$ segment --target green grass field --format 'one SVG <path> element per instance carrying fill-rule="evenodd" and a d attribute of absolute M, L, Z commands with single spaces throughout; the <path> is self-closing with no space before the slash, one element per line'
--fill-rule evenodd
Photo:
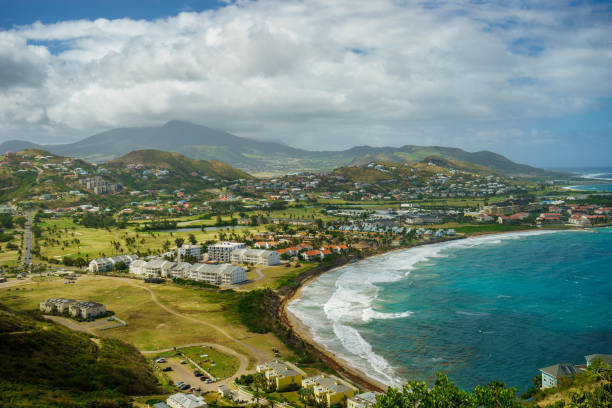
<path fill-rule="evenodd" d="M 276 347 L 287 356 L 291 354 L 274 335 L 251 333 L 240 323 L 232 305 L 240 294 L 235 292 L 188 288 L 170 284 L 155 285 L 129 279 L 87 275 L 77 279 L 77 283 L 69 285 L 63 284 L 64 279 L 59 278 L 47 279 L 36 282 L 25 282 L 14 288 L 0 288 L 0 302 L 16 310 L 27 311 L 37 310 L 40 302 L 52 297 L 65 297 L 80 300 L 89 300 L 102 303 L 119 318 L 127 322 L 127 326 L 96 332 L 100 336 L 118 338 L 131 343 L 142 350 L 158 350 L 188 344 L 204 342 L 223 344 L 247 356 L 254 361 L 251 355 L 240 346 L 231 341 L 211 325 L 218 327 L 237 339 L 272 356 L 271 348 Z M 148 291 L 132 284 L 144 286 L 152 290 L 161 304 L 180 314 L 180 316 L 170 313 L 155 302 Z"/>

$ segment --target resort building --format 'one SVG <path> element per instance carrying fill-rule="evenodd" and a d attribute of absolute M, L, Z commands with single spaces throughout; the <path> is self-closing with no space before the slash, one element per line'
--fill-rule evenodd
<path fill-rule="evenodd" d="M 200 261 L 202 253 L 202 247 L 199 245 L 183 245 L 179 248 L 178 249 L 178 253 L 179 259 L 183 259 L 186 257 L 194 257 L 196 261 Z"/>
<path fill-rule="evenodd" d="M 242 267 L 229 264 L 221 264 L 217 265 L 213 264 L 196 264 L 190 267 L 188 274 L 188 279 L 199 281 L 215 285 L 224 285 L 235 284 L 243 282 L 246 280 L 246 271 Z"/>
<path fill-rule="evenodd" d="M 540 369 L 542 376 L 542 388 L 549 388 L 556 387 L 558 383 L 558 379 L 569 375 L 570 376 L 574 375 L 577 371 L 574 365 L 567 363 L 562 364 L 558 364 Z"/>
<path fill-rule="evenodd" d="M 47 300 L 40 303 L 39 306 L 41 312 L 46 313 L 57 313 L 62 314 L 69 311 L 69 306 L 77 302 L 77 301 L 73 299 L 59 298 L 52 298 Z"/>
<path fill-rule="evenodd" d="M 72 317 L 86 319 L 94 318 L 102 315 L 106 313 L 106 309 L 104 305 L 99 303 L 93 302 L 77 302 L 75 303 L 71 303 L 69 307 L 69 313 Z"/>
<path fill-rule="evenodd" d="M 252 264 L 269 266 L 276 265 L 280 264 L 280 259 L 279 254 L 275 251 L 260 249 L 237 249 L 232 252 L 230 258 L 231 262 L 235 263 Z"/>
<path fill-rule="evenodd" d="M 257 372 L 263 373 L 266 379 L 268 387 L 275 389 L 277 391 L 281 391 L 292 387 L 299 388 L 303 378 L 302 374 L 291 367 L 285 362 L 280 360 L 272 360 L 272 361 L 259 365 L 256 368 Z"/>
<path fill-rule="evenodd" d="M 138 255 L 123 255 L 119 256 L 106 258 L 100 258 L 92 260 L 89 264 L 88 269 L 90 273 L 97 273 L 108 272 L 114 270 L 119 263 L 122 262 L 126 265 L 130 266 L 132 262 L 138 259 Z"/>
<path fill-rule="evenodd" d="M 168 397 L 166 401 L 167 405 L 173 408 L 203 408 L 207 407 L 207 403 L 205 401 L 203 397 L 197 396 L 190 394 L 178 393 Z"/>
<path fill-rule="evenodd" d="M 373 406 L 376 401 L 376 397 L 377 393 L 371 392 L 364 392 L 366 393 L 359 394 L 347 399 L 347 408 L 368 408 Z"/>
<path fill-rule="evenodd" d="M 312 388 L 316 400 L 320 403 L 324 403 L 329 407 L 335 404 L 343 404 L 350 398 L 354 397 L 355 393 L 355 389 L 349 386 L 338 378 L 323 374 L 312 377 L 302 380 L 302 388 Z"/>
<path fill-rule="evenodd" d="M 155 277 L 164 277 L 168 276 L 170 270 L 176 266 L 176 262 L 168 261 L 164 259 L 155 259 L 146 263 L 143 267 L 144 271 L 142 275 L 148 278 Z"/>
<path fill-rule="evenodd" d="M 143 278 L 167 278 L 172 279 L 176 278 L 192 280 L 207 283 L 213 285 L 227 285 L 240 283 L 246 281 L 246 270 L 242 267 L 229 264 L 208 264 L 200 263 L 192 264 L 185 262 L 174 262 L 161 259 L 154 259 L 147 262 L 140 260 L 134 262 L 130 267 L 130 273 Z"/>
<path fill-rule="evenodd" d="M 216 260 L 220 262 L 230 262 L 230 255 L 234 250 L 246 248 L 246 244 L 242 243 L 222 241 L 214 245 L 208 246 L 208 260 Z"/>

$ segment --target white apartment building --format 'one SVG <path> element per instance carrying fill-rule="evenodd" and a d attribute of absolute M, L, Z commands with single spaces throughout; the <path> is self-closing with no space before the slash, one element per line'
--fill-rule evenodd
<path fill-rule="evenodd" d="M 187 256 L 190 256 L 195 257 L 196 261 L 200 261 L 202 253 L 202 247 L 199 245 L 182 245 L 178 250 L 179 259 L 183 259 Z"/>
<path fill-rule="evenodd" d="M 90 273 L 94 273 L 107 272 L 114 270 L 119 262 L 122 262 L 129 266 L 130 266 L 132 262 L 138 259 L 138 255 L 123 255 L 119 256 L 106 258 L 100 258 L 92 260 L 89 264 L 88 269 Z"/>
<path fill-rule="evenodd" d="M 275 251 L 260 249 L 248 249 L 240 249 L 234 250 L 231 254 L 230 259 L 232 263 L 238 263 L 262 265 L 268 266 L 280 264 L 280 255 Z"/>
<path fill-rule="evenodd" d="M 187 279 L 206 283 L 214 285 L 236 284 L 246 280 L 246 271 L 242 267 L 229 264 L 204 264 L 202 263 L 192 264 L 185 262 L 178 263 L 161 259 L 155 259 L 148 262 L 141 260 L 135 261 L 130 268 L 130 273 L 143 278 L 154 278 L 158 277 Z"/>
<path fill-rule="evenodd" d="M 218 265 L 210 264 L 196 264 L 191 267 L 189 271 L 188 279 L 199 281 L 214 285 L 219 285 L 234 284 L 246 281 L 246 273 L 245 269 L 239 266 L 235 266 L 230 264 L 222 264 Z"/>
<path fill-rule="evenodd" d="M 208 260 L 216 260 L 220 262 L 230 262 L 231 254 L 234 250 L 246 248 L 246 244 L 234 242 L 223 241 L 208 247 Z"/>

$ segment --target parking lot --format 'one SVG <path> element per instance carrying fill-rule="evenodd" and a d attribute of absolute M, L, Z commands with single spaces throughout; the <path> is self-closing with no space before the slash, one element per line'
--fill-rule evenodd
<path fill-rule="evenodd" d="M 168 376 L 175 384 L 181 381 L 196 389 L 200 388 L 201 393 L 212 391 L 217 392 L 218 384 L 213 382 L 209 384 L 194 375 L 195 368 L 188 362 L 185 364 L 181 364 L 182 358 L 178 357 L 168 357 L 166 363 L 158 363 L 157 365 L 162 369 L 166 367 L 172 368 L 172 370 L 165 372 Z"/>

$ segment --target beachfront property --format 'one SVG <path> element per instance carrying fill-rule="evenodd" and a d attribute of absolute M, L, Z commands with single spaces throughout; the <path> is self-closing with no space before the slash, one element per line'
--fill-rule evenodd
<path fill-rule="evenodd" d="M 247 248 L 245 243 L 222 241 L 207 248 L 208 258 L 210 260 L 216 260 L 220 262 L 230 262 L 231 257 L 231 253 L 235 250 Z"/>
<path fill-rule="evenodd" d="M 194 257 L 196 261 L 200 261 L 202 253 L 202 247 L 199 245 L 183 245 L 179 248 L 178 249 L 178 253 L 179 259 L 183 259 L 186 257 Z"/>
<path fill-rule="evenodd" d="M 207 404 L 203 397 L 190 394 L 177 393 L 167 398 L 166 402 L 169 407 L 174 408 L 203 408 L 207 407 Z"/>
<path fill-rule="evenodd" d="M 542 374 L 542 379 L 541 388 L 549 388 L 556 387 L 559 379 L 566 376 L 570 376 L 575 375 L 577 371 L 576 367 L 572 364 L 566 363 L 561 364 L 556 364 L 552 366 L 546 367 L 539 370 Z"/>
<path fill-rule="evenodd" d="M 373 406 L 376 401 L 376 397 L 379 393 L 371 392 L 367 392 L 356 395 L 353 397 L 347 399 L 347 408 L 368 408 Z"/>
<path fill-rule="evenodd" d="M 246 248 L 242 249 L 238 249 L 231 252 L 230 259 L 232 263 L 236 263 L 251 264 L 269 266 L 278 265 L 280 262 L 279 254 L 275 251 L 260 249 L 249 249 Z"/>
<path fill-rule="evenodd" d="M 100 258 L 92 260 L 89 264 L 88 269 L 90 273 L 100 273 L 113 271 L 120 262 L 123 262 L 125 265 L 130 266 L 132 262 L 138 259 L 138 255 L 123 255 L 119 256 L 106 258 Z"/>
<path fill-rule="evenodd" d="M 324 374 L 320 374 L 320 375 L 307 378 L 302 380 L 302 388 L 312 388 L 316 400 L 320 403 L 324 403 L 329 407 L 335 404 L 345 404 L 349 398 L 355 397 L 355 389 L 347 385 L 346 383 L 335 377 Z"/>
<path fill-rule="evenodd" d="M 302 375 L 282 360 L 272 360 L 272 361 L 256 366 L 256 372 L 263 373 L 266 379 L 268 387 L 280 391 L 290 388 L 299 388 L 303 381 Z"/>
<path fill-rule="evenodd" d="M 59 298 L 51 298 L 45 301 L 44 301 L 39 304 L 39 308 L 42 313 L 53 313 L 62 314 L 69 311 L 69 306 L 77 302 L 77 301 L 73 299 Z"/>

